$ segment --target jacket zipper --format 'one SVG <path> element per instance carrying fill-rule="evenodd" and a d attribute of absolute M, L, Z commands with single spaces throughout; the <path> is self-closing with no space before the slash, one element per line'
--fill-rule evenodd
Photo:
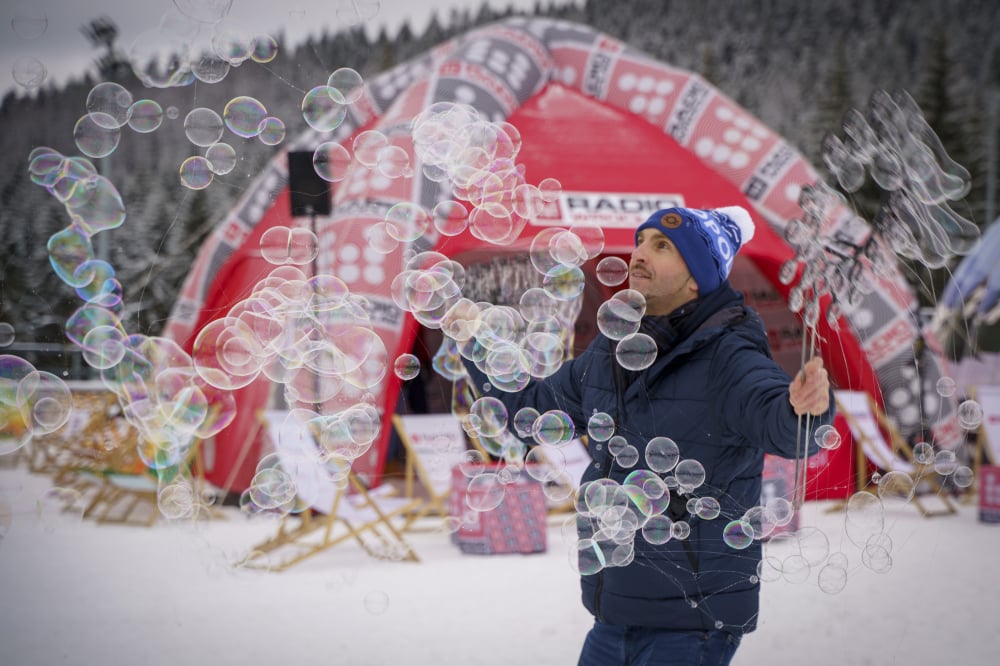
<path fill-rule="evenodd" d="M 742 314 L 742 318 L 746 318 L 746 310 L 742 307 L 730 307 L 716 313 L 700 326 L 697 330 L 699 330 L 722 323 L 728 325 L 742 319 L 736 316 L 737 310 Z M 614 416 L 614 422 L 618 424 L 620 415 L 625 413 L 624 404 L 624 392 L 619 367 L 611 359 L 613 382 L 614 380 L 617 405 L 617 412 Z M 603 621 L 601 614 L 601 597 L 603 589 L 603 576 L 604 572 L 603 568 L 597 574 L 594 605 L 597 621 Z M 694 573 L 696 577 L 699 572 L 699 560 L 686 540 L 683 546 Z M 605 477 L 610 478 L 615 461 L 611 455 Z M 613 359 L 614 347 L 609 339 L 609 348 Z M 676 348 L 672 351 L 676 353 Z M 689 338 L 695 334 L 692 333 Z"/>
<path fill-rule="evenodd" d="M 621 376 L 617 366 L 613 365 L 612 370 L 613 382 L 614 380 L 617 406 L 617 412 L 614 416 L 614 422 L 618 424 L 620 415 L 625 413 L 624 406 L 624 392 L 621 382 Z M 603 568 L 597 574 L 598 578 L 596 583 L 594 609 L 598 621 L 603 621 L 601 614 L 601 597 L 603 589 L 603 579 L 604 571 Z M 605 475 L 605 478 L 610 478 L 616 459 L 611 455 Z"/>

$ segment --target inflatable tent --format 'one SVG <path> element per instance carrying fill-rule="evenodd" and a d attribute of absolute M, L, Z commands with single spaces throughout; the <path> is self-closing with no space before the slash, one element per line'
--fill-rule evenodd
<path fill-rule="evenodd" d="M 779 268 L 795 254 L 782 238 L 783 229 L 802 212 L 797 201 L 802 187 L 817 181 L 817 173 L 793 147 L 699 76 L 655 60 L 613 38 L 582 25 L 545 19 L 513 18 L 467 33 L 366 82 L 361 97 L 349 105 L 343 122 L 331 132 L 308 131 L 288 142 L 287 151 L 313 150 L 329 140 L 350 148 L 360 132 L 375 129 L 407 155 L 413 175 L 394 178 L 352 160 L 342 181 L 333 184 L 333 212 L 313 220 L 320 241 L 317 271 L 335 275 L 366 300 L 373 328 L 385 345 L 387 362 L 411 350 L 419 326 L 412 316 L 395 305 L 390 292 L 392 280 L 404 266 L 405 250 L 435 250 L 458 260 L 499 253 L 525 253 L 537 232 L 551 226 L 600 225 L 606 238 L 603 254 L 627 256 L 633 245 L 633 230 L 651 211 L 677 203 L 697 208 L 740 204 L 753 213 L 759 231 L 741 253 L 731 280 L 763 314 L 777 359 L 794 372 L 800 357 L 802 324 L 783 303 L 790 288 L 778 279 Z M 434 229 L 389 253 L 372 252 L 365 231 L 383 221 L 388 210 L 400 202 L 415 202 L 429 210 L 452 193 L 422 171 L 411 133 L 412 119 L 436 102 L 466 103 L 492 122 L 507 121 L 517 129 L 523 142 L 517 159 L 528 182 L 557 178 L 562 193 L 502 245 L 491 244 L 467 231 L 457 236 L 443 236 Z M 938 445 L 951 449 L 961 441 L 953 404 L 923 389 L 934 386 L 943 366 L 937 351 L 922 363 L 922 375 L 914 374 L 914 348 L 921 335 L 911 314 L 916 302 L 899 274 L 867 274 L 872 287 L 833 327 L 820 317 L 819 348 L 838 387 L 864 390 L 877 399 L 906 435 L 926 430 Z M 261 257 L 260 238 L 269 228 L 303 226 L 291 216 L 286 154 L 278 154 L 204 243 L 164 332 L 190 350 L 199 332 L 242 300 L 275 268 Z M 247 488 L 260 452 L 256 414 L 271 399 L 271 383 L 263 376 L 234 392 L 239 410 L 235 422 L 216 436 L 208 479 L 229 491 Z M 380 482 L 401 381 L 390 372 L 365 395 L 380 412 L 383 426 L 376 442 L 353 466 L 372 485 Z M 848 209 L 831 214 L 825 224 L 831 234 L 854 216 Z M 850 475 L 850 463 L 830 464 L 828 474 Z"/>

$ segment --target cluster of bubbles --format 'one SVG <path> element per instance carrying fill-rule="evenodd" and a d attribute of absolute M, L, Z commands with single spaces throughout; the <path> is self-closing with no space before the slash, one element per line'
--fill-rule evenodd
<path fill-rule="evenodd" d="M 236 304 L 222 317 L 205 326 L 195 339 L 192 354 L 193 363 L 200 379 L 220 390 L 229 391 L 246 386 L 261 375 L 284 386 L 286 402 L 322 405 L 334 400 L 369 405 L 361 399 L 382 381 L 387 371 L 388 361 L 384 344 L 372 327 L 364 298 L 351 293 L 343 281 L 333 275 L 319 274 L 309 277 L 293 264 L 276 267 L 256 285 L 249 296 Z M 324 448 L 352 460 L 366 452 L 377 432 L 343 434 L 344 426 L 353 422 L 347 408 L 334 417 L 323 417 L 319 438 Z"/>
<path fill-rule="evenodd" d="M 951 257 L 968 253 L 979 238 L 978 226 L 953 211 L 946 202 L 962 199 L 971 189 L 971 178 L 968 171 L 948 156 L 940 140 L 929 126 L 914 100 L 904 90 L 891 95 L 877 90 L 870 99 L 867 118 L 855 110 L 848 112 L 843 123 L 844 141 L 831 134 L 823 144 L 823 159 L 845 191 L 854 193 L 864 182 L 865 168 L 880 188 L 889 193 L 887 202 L 872 223 L 873 229 L 899 254 L 919 261 L 933 268 L 944 266 Z"/>
<path fill-rule="evenodd" d="M 256 138 L 266 145 L 277 145 L 285 138 L 285 124 L 280 118 L 269 115 L 261 101 L 249 96 L 237 96 L 226 103 L 221 115 L 211 108 L 197 107 L 188 112 L 183 121 L 185 136 L 195 146 L 204 149 L 203 154 L 188 157 L 181 164 L 178 171 L 181 183 L 189 189 L 200 190 L 209 186 L 215 177 L 231 173 L 239 160 L 233 144 L 223 141 L 225 129 L 241 139 Z M 151 133 L 160 128 L 165 118 L 177 117 L 177 110 L 171 106 L 166 111 L 153 99 L 135 99 L 127 88 L 115 82 L 103 82 L 94 86 L 87 95 L 86 112 L 75 124 L 73 134 L 75 144 L 82 154 L 91 158 L 105 158 L 118 149 L 123 128 L 127 127 L 140 134 Z"/>
<path fill-rule="evenodd" d="M 126 55 L 135 74 L 144 85 L 151 88 L 167 88 L 191 85 L 197 81 L 211 84 L 223 80 L 233 67 L 238 67 L 248 60 L 266 64 L 277 56 L 278 44 L 274 38 L 266 34 L 256 35 L 234 22 L 226 20 L 233 0 L 174 0 L 175 10 L 166 12 L 156 26 L 137 35 Z"/>
<path fill-rule="evenodd" d="M 121 139 L 122 129 L 126 127 L 140 134 L 150 133 L 156 130 L 162 125 L 165 114 L 159 103 L 151 99 L 142 99 L 136 100 L 129 90 L 120 84 L 112 82 L 102 82 L 95 85 L 88 93 L 85 104 L 86 112 L 75 124 L 73 130 L 74 142 L 81 153 L 91 158 L 103 158 L 116 151 Z"/>
<path fill-rule="evenodd" d="M 138 79 L 148 88 L 173 88 L 199 82 L 210 84 L 221 82 L 231 69 L 248 60 L 266 64 L 277 56 L 278 43 L 269 34 L 255 35 L 226 20 L 232 1 L 200 3 L 175 0 L 175 10 L 165 14 L 157 27 L 138 36 L 127 57 Z M 202 106 L 191 109 L 182 119 L 185 137 L 203 152 L 186 158 L 177 169 L 181 184 L 190 190 L 203 190 L 218 176 L 223 176 L 235 169 L 239 158 L 235 147 L 223 136 L 227 130 L 238 139 L 256 139 L 267 146 L 279 145 L 286 137 L 285 121 L 268 113 L 265 104 L 252 96 L 242 95 L 230 99 L 222 110 Z M 73 127 L 73 138 L 79 151 L 88 158 L 109 157 L 118 147 L 124 127 L 145 135 L 161 128 L 165 117 L 175 120 L 180 115 L 174 106 L 165 111 L 155 99 L 137 99 L 122 85 L 109 81 L 96 84 L 87 95 L 86 112 Z M 306 124 L 320 132 L 336 130 L 346 117 L 348 105 L 356 101 L 363 92 L 364 81 L 355 69 L 341 68 L 333 72 L 325 83 L 304 94 L 300 109 Z M 344 147 L 331 141 L 317 148 L 315 162 L 317 173 L 333 183 L 342 178 L 349 158 Z M 19 60 L 15 65 L 15 80 L 30 89 L 40 86 L 45 77 L 45 66 L 33 58 Z M 384 164 L 383 173 L 410 174 L 408 157 L 401 147 L 386 146 L 374 163 Z M 379 153 L 377 131 L 355 142 L 359 162 L 366 151 Z M 38 21 L 29 16 L 16 15 L 12 25 L 21 32 L 32 30 Z"/>
<path fill-rule="evenodd" d="M 261 375 L 284 387 L 285 403 L 311 405 L 291 410 L 286 418 L 298 421 L 297 434 L 302 440 L 281 442 L 282 457 L 272 454 L 261 459 L 249 487 L 241 496 L 241 505 L 246 512 L 283 515 L 304 510 L 316 502 L 316 497 L 330 482 L 345 485 L 352 461 L 366 453 L 381 434 L 381 419 L 372 394 L 388 373 L 389 359 L 382 339 L 372 327 L 365 298 L 351 293 L 344 282 L 331 274 L 306 275 L 299 267 L 315 258 L 315 236 L 279 226 L 269 231 L 276 238 L 262 237 L 262 252 L 276 267 L 254 287 L 250 295 L 200 331 L 193 345 L 192 362 L 200 379 L 224 393 L 249 385 Z M 415 359 L 403 358 L 393 364 L 398 375 L 413 372 Z"/>
<path fill-rule="evenodd" d="M 913 499 L 916 485 L 913 478 L 905 472 L 893 471 L 879 479 L 875 492 L 863 491 L 856 492 L 848 499 L 844 508 L 844 533 L 848 539 L 841 542 L 841 550 L 832 550 L 827 535 L 815 527 L 802 527 L 795 531 L 775 535 L 768 544 L 767 552 L 758 566 L 758 576 L 761 581 L 770 582 L 781 580 L 794 584 L 803 583 L 815 574 L 817 586 L 825 593 L 836 594 L 846 588 L 853 559 L 865 568 L 880 574 L 888 573 L 893 567 L 893 541 L 887 530 L 886 505 L 895 502 L 908 502 Z"/>
<path fill-rule="evenodd" d="M 122 226 L 126 213 L 118 190 L 84 157 L 67 157 L 49 147 L 38 147 L 29 156 L 29 177 L 64 204 L 72 224 L 51 236 L 47 244 L 50 263 L 58 277 L 75 290 L 82 303 L 67 320 L 65 327 L 66 337 L 79 348 L 86 363 L 99 372 L 103 384 L 117 395 L 125 418 L 139 433 L 138 455 L 150 470 L 156 471 L 161 482 L 160 507 L 164 514 L 175 518 L 194 514 L 199 504 L 188 477 L 179 473 L 195 440 L 213 436 L 227 426 L 235 417 L 235 403 L 231 394 L 201 380 L 189 355 L 174 342 L 165 338 L 128 333 L 121 320 L 123 289 L 110 263 L 96 258 L 92 241 L 94 234 Z M 72 404 L 71 394 L 63 381 L 46 373 L 32 373 L 12 360 L 6 360 L 11 377 L 19 377 L 18 391 L 25 397 L 18 402 L 30 407 L 23 420 L 35 433 L 50 432 L 66 423 Z"/>
<path fill-rule="evenodd" d="M 508 122 L 492 122 L 482 117 L 478 110 L 468 105 L 440 101 L 429 106 L 412 120 L 412 132 L 414 151 L 422 166 L 422 173 L 430 181 L 448 184 L 455 197 L 472 204 L 468 219 L 469 232 L 476 238 L 497 245 L 505 245 L 518 238 L 528 221 L 540 214 L 545 204 L 556 200 L 562 186 L 554 179 L 546 178 L 536 186 L 526 182 L 524 165 L 516 162 L 521 146 L 520 132 Z M 569 260 L 569 254 L 588 254 L 592 247 L 581 247 L 569 241 L 564 249 L 570 263 L 583 263 L 578 257 Z M 599 243 L 603 249 L 603 236 Z"/>
<path fill-rule="evenodd" d="M 184 118 L 185 135 L 192 144 L 205 149 L 204 154 L 189 157 L 182 163 L 179 171 L 182 184 L 189 189 L 198 190 L 208 187 L 216 175 L 226 175 L 236 167 L 238 156 L 235 147 L 223 140 L 226 129 L 240 139 L 256 139 L 268 146 L 279 145 L 286 137 L 286 126 L 283 120 L 268 113 L 265 105 L 254 96 L 240 95 L 228 101 L 221 113 L 207 107 L 195 107 Z M 352 68 L 339 68 L 332 73 L 325 84 L 313 88 L 304 95 L 301 105 L 302 117 L 309 126 L 321 132 L 329 132 L 339 127 L 346 117 L 349 105 L 359 99 L 363 91 L 364 82 L 359 73 Z M 350 157 L 345 148 L 336 142 L 325 142 L 316 149 L 313 162 L 317 174 L 331 182 L 338 182 L 344 178 Z"/>
<path fill-rule="evenodd" d="M 262 257 L 278 267 L 224 317 L 202 330 L 190 355 L 168 339 L 128 334 L 121 322 L 123 290 L 110 263 L 95 258 L 92 235 L 123 225 L 126 213 L 119 192 L 86 158 L 107 156 L 117 148 L 123 126 L 144 134 L 157 130 L 165 113 L 154 100 L 134 100 L 128 89 L 108 81 L 94 86 L 87 98 L 87 111 L 74 128 L 75 143 L 85 157 L 68 157 L 48 147 L 36 148 L 29 157 L 30 178 L 64 203 L 72 224 L 48 240 L 49 260 L 58 276 L 73 288 L 84 303 L 66 322 L 67 337 L 81 348 L 88 364 L 100 371 L 102 380 L 120 399 L 125 417 L 140 433 L 138 452 L 143 462 L 161 477 L 160 511 L 169 517 L 185 517 L 197 509 L 198 498 L 177 472 L 196 440 L 210 437 L 229 425 L 236 413 L 231 391 L 263 374 L 284 385 L 288 402 L 322 403 L 349 395 L 357 402 L 333 416 L 310 419 L 325 452 L 347 463 L 365 452 L 380 432 L 377 412 L 360 395 L 382 380 L 387 365 L 384 345 L 371 328 L 363 299 L 352 297 L 338 277 L 319 275 L 308 278 L 297 267 L 314 260 L 319 245 L 312 231 L 285 227 L 270 229 L 261 239 Z M 224 130 L 273 145 L 284 138 L 284 124 L 268 115 L 262 102 L 246 95 L 229 100 L 221 115 L 203 106 L 192 110 L 183 120 L 186 137 L 206 153 L 187 159 L 180 168 L 182 184 L 200 190 L 236 166 L 235 149 L 221 141 Z M 152 88 L 185 85 L 194 79 L 213 84 L 248 57 L 263 63 L 274 57 L 276 45 L 269 39 L 246 40 L 239 34 L 215 30 L 214 51 L 189 62 L 171 60 L 172 68 L 154 66 L 136 73 Z M 10 384 L 10 402 L 29 433 L 51 432 L 66 422 L 72 402 L 69 390 L 58 378 L 27 370 L 10 356 L 4 382 Z M 346 116 L 346 105 L 358 99 L 364 82 L 354 69 L 335 70 L 324 87 L 307 93 L 302 106 L 304 119 L 315 128 L 334 129 Z M 228 11 L 228 3 L 180 8 L 187 18 L 165 20 L 158 33 L 179 36 L 188 18 L 212 25 Z M 244 504 L 273 509 L 276 503 L 263 498 L 282 494 L 282 485 L 267 475 L 265 460 Z M 374 150 L 377 164 L 400 164 L 399 148 L 380 146 L 374 132 L 354 143 L 360 160 Z M 163 484 L 165 476 L 178 483 Z"/>
<path fill-rule="evenodd" d="M 782 580 L 792 583 L 803 583 L 813 574 L 820 589 L 829 594 L 837 594 L 846 587 L 852 557 L 864 567 L 878 573 L 888 573 L 893 565 L 893 542 L 888 532 L 885 515 L 887 506 L 915 502 L 921 482 L 931 473 L 948 478 L 955 487 L 968 488 L 974 480 L 974 473 L 968 466 L 960 464 L 954 451 L 937 449 L 929 443 L 920 441 L 912 446 L 912 464 L 909 470 L 897 469 L 871 475 L 872 486 L 854 493 L 846 502 L 844 508 L 844 525 L 847 542 L 842 545 L 849 550 L 854 547 L 857 552 L 831 551 L 827 536 L 816 528 L 802 527 L 795 531 L 777 534 L 770 540 L 766 554 L 758 568 L 758 579 L 767 582 Z M 962 428 L 973 429 L 978 427 L 984 417 L 979 403 L 969 400 L 962 403 Z M 820 448 L 837 448 L 840 444 L 840 437 L 832 426 L 824 425 L 817 429 L 814 436 Z M 939 391 L 944 395 L 952 395 L 955 389 L 954 380 L 943 378 L 939 381 Z"/>
<path fill-rule="evenodd" d="M 722 540 L 730 548 L 737 551 L 746 549 L 756 540 L 766 539 L 778 528 L 789 524 L 794 516 L 793 506 L 786 498 L 772 497 L 764 505 L 752 507 L 741 514 L 731 514 L 716 497 L 700 492 L 706 481 L 706 470 L 696 459 L 681 459 L 678 445 L 668 437 L 655 437 L 644 446 L 645 466 L 630 472 L 621 483 L 609 478 L 589 482 L 580 487 L 575 498 L 576 515 L 575 520 L 576 535 L 571 539 L 570 562 L 583 575 L 592 575 L 608 567 L 625 566 L 633 562 L 636 537 L 652 545 L 660 545 L 672 540 L 683 541 L 691 535 L 691 521 L 725 520 Z M 639 462 L 639 452 L 618 436 L 610 436 L 606 442 L 617 463 L 628 470 Z M 590 431 L 601 431 L 610 417 L 602 414 L 596 425 L 592 418 Z"/>
<path fill-rule="evenodd" d="M 944 266 L 952 257 L 970 252 L 979 237 L 978 227 L 949 208 L 947 201 L 961 199 L 972 187 L 969 173 L 950 158 L 911 97 L 903 91 L 891 95 L 877 90 L 871 97 L 867 116 L 852 108 L 843 121 L 843 139 L 832 133 L 823 142 L 823 161 L 845 192 L 856 192 L 866 181 L 866 171 L 877 186 L 889 194 L 885 203 L 870 224 L 854 213 L 840 221 L 837 234 L 825 233 L 832 219 L 850 210 L 844 196 L 822 181 L 802 189 L 799 202 L 804 215 L 787 226 L 784 236 L 797 255 L 783 265 L 778 278 L 785 284 L 797 283 L 789 292 L 789 307 L 795 312 L 802 311 L 805 322 L 811 327 L 819 320 L 821 295 L 830 293 L 831 303 L 826 315 L 829 325 L 836 326 L 844 307 L 857 305 L 871 288 L 864 276 L 866 264 L 876 274 L 885 272 L 894 265 L 896 253 L 934 268 Z M 799 264 L 805 264 L 799 276 Z"/>
<path fill-rule="evenodd" d="M 573 502 L 576 512 L 573 535 L 566 534 L 572 566 L 584 575 L 592 575 L 608 567 L 629 565 L 633 558 L 636 537 L 655 545 L 688 538 L 691 531 L 690 520 L 726 520 L 722 540 L 732 550 L 744 550 L 754 542 L 769 539 L 794 519 L 794 506 L 785 497 L 772 497 L 764 504 L 734 515 L 717 498 L 698 492 L 706 482 L 706 469 L 695 459 L 682 459 L 678 443 L 667 437 L 655 437 L 645 444 L 642 453 L 615 432 L 615 422 L 609 414 L 601 412 L 591 415 L 586 433 L 598 451 L 606 446 L 615 463 L 626 470 L 634 468 L 621 483 L 607 477 L 578 487 Z M 522 471 L 540 482 L 549 500 L 565 501 L 574 491 L 561 480 L 566 464 L 561 449 L 577 436 L 569 415 L 557 409 L 541 414 L 529 407 L 520 409 L 511 420 L 500 400 L 487 396 L 473 402 L 466 427 L 482 442 L 497 441 L 507 445 L 490 452 L 506 460 L 506 465 L 496 472 L 483 471 L 482 465 L 463 465 L 463 472 L 471 478 L 468 506 L 476 511 L 492 510 L 502 502 L 506 487 Z M 815 434 L 827 449 L 839 446 L 839 439 L 832 429 Z M 522 440 L 535 442 L 523 459 L 524 445 L 516 438 L 504 438 L 510 426 Z M 680 515 L 674 513 L 671 498 L 685 507 Z"/>
<path fill-rule="evenodd" d="M 57 431 L 68 421 L 72 407 L 72 398 L 69 388 L 61 378 L 49 372 L 37 370 L 31 363 L 19 357 L 5 354 L 0 356 L 0 455 L 13 453 L 28 443 L 32 438 Z"/>
<path fill-rule="evenodd" d="M 96 259 L 91 239 L 96 233 L 121 227 L 126 217 L 125 208 L 118 190 L 110 180 L 99 174 L 92 162 L 84 157 L 67 157 L 52 148 L 38 146 L 29 153 L 29 173 L 31 181 L 43 187 L 54 197 L 64 205 L 71 222 L 66 228 L 52 235 L 47 242 L 47 247 L 50 263 L 59 278 L 75 290 L 82 299 L 113 310 L 121 308 L 122 287 L 115 277 L 114 268 L 105 261 Z"/>

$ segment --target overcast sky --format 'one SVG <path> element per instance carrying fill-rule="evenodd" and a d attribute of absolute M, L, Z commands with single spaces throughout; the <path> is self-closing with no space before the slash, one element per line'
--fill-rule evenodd
<path fill-rule="evenodd" d="M 99 51 L 93 48 L 80 31 L 80 27 L 95 18 L 106 14 L 119 28 L 119 46 L 126 52 L 144 31 L 156 29 L 164 14 L 175 9 L 175 5 L 192 6 L 199 11 L 214 7 L 225 7 L 230 0 L 0 0 L 2 10 L 0 36 L 0 89 L 6 91 L 17 86 L 12 71 L 19 58 L 33 57 L 46 66 L 49 81 L 61 83 L 90 69 Z M 227 18 L 255 32 L 284 33 L 289 48 L 304 41 L 308 36 L 344 28 L 348 17 L 355 15 L 356 6 L 364 15 L 375 15 L 366 25 L 373 36 L 384 24 L 392 34 L 404 20 L 409 20 L 412 28 L 418 32 L 424 28 L 435 10 L 444 22 L 452 8 L 478 9 L 484 2 L 499 10 L 509 6 L 519 10 L 531 10 L 536 0 L 356 0 L 232 0 Z"/>

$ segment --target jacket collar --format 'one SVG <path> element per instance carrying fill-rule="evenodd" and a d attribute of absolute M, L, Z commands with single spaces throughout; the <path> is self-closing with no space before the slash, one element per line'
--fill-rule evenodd
<path fill-rule="evenodd" d="M 647 383 L 678 356 L 693 351 L 720 334 L 730 320 L 745 313 L 743 294 L 733 289 L 727 280 L 720 287 L 666 315 L 644 317 L 639 330 L 652 337 L 658 346 L 657 357 L 652 366 L 640 371 L 627 371 L 612 358 L 612 368 L 621 389 L 626 393 L 638 383 Z M 642 377 L 642 382 L 635 381 Z"/>
<path fill-rule="evenodd" d="M 656 341 L 661 356 L 679 348 L 687 347 L 686 343 L 695 341 L 711 334 L 715 326 L 704 326 L 713 316 L 728 308 L 740 307 L 744 305 L 744 296 L 733 289 L 729 282 L 725 281 L 716 289 L 680 307 L 667 315 L 644 317 L 640 329 Z"/>

